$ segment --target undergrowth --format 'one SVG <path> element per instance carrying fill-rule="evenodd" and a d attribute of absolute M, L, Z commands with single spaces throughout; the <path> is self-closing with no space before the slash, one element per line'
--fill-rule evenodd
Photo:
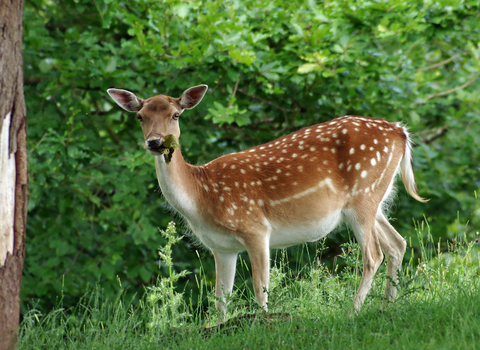
<path fill-rule="evenodd" d="M 115 300 L 105 300 L 99 287 L 88 293 L 74 309 L 64 310 L 62 305 L 45 316 L 35 309 L 26 314 L 20 328 L 18 349 L 209 349 L 213 348 L 246 349 L 288 348 L 317 349 L 362 349 L 393 348 L 416 349 L 474 349 L 480 347 L 480 287 L 479 277 L 480 271 L 479 247 L 474 243 L 461 238 L 448 243 L 448 251 L 442 251 L 438 242 L 434 244 L 429 227 L 423 223 L 416 227 L 421 249 L 420 258 L 415 262 L 414 253 L 399 275 L 397 300 L 392 304 L 384 298 L 384 285 L 387 279 L 385 264 L 379 269 L 361 312 L 353 313 L 353 300 L 361 275 L 361 254 L 355 242 L 344 243 L 339 259 L 343 259 L 347 267 L 340 272 L 328 268 L 317 259 L 310 265 L 293 270 L 287 267 L 285 254 L 272 266 L 269 294 L 269 313 L 259 309 L 254 300 L 254 295 L 247 282 L 248 265 L 240 255 L 239 272 L 235 290 L 227 299 L 228 305 L 227 322 L 214 308 L 214 291 L 208 288 L 202 269 L 195 277 L 200 291 L 199 301 L 194 303 L 175 287 L 178 279 L 187 275 L 187 271 L 175 272 L 171 247 L 181 239 L 177 236 L 172 222 L 166 230 L 161 232 L 167 240 L 167 245 L 159 250 L 160 263 L 167 266 L 168 276 L 158 278 L 156 285 L 150 288 L 139 305 L 135 306 L 120 293 Z M 321 256 L 323 247 L 321 243 L 316 256 Z M 203 305 L 205 300 L 209 308 L 194 305 Z"/>

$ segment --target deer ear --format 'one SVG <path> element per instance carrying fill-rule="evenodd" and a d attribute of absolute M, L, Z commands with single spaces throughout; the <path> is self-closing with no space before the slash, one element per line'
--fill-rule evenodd
<path fill-rule="evenodd" d="M 113 100 L 121 107 L 127 111 L 132 112 L 137 112 L 142 108 L 144 101 L 131 92 L 126 90 L 118 89 L 112 89 L 114 88 L 106 90 Z"/>
<path fill-rule="evenodd" d="M 182 96 L 178 99 L 179 101 L 180 107 L 183 109 L 191 109 L 193 108 L 200 103 L 208 89 L 208 85 L 198 85 L 200 86 L 195 86 L 190 88 L 183 92 Z"/>

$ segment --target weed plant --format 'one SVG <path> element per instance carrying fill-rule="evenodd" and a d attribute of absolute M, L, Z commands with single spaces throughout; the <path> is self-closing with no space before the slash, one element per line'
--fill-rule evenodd
<path fill-rule="evenodd" d="M 135 306 L 120 293 L 115 300 L 106 300 L 98 287 L 89 293 L 75 309 L 63 310 L 61 303 L 57 309 L 45 315 L 33 310 L 26 314 L 20 329 L 18 349 L 249 349 L 480 349 L 480 262 L 478 245 L 460 238 L 448 243 L 447 251 L 441 251 L 439 242 L 434 243 L 428 225 L 423 223 L 415 225 L 421 249 L 417 262 L 414 253 L 399 275 L 397 300 L 392 304 L 384 298 L 384 285 L 387 279 L 385 265 L 381 266 L 362 310 L 357 315 L 353 310 L 353 298 L 361 276 L 361 253 L 354 241 L 343 245 L 343 253 L 338 257 L 348 266 L 338 273 L 335 263 L 331 270 L 319 261 L 324 247 L 321 241 L 311 265 L 290 269 L 285 262 L 289 259 L 287 251 L 276 251 L 280 256 L 272 267 L 268 313 L 258 308 L 248 281 L 250 275 L 249 266 L 241 254 L 238 266 L 239 271 L 234 292 L 228 296 L 228 314 L 225 323 L 214 307 L 214 291 L 208 287 L 202 270 L 196 277 L 200 293 L 200 305 L 206 300 L 209 308 L 193 307 L 194 303 L 175 287 L 175 283 L 188 272 L 175 272 L 170 248 L 181 239 L 175 235 L 175 227 L 172 223 L 162 233 L 169 243 L 159 251 L 160 262 L 167 267 L 168 277 L 159 277 L 156 286 L 150 288 L 139 306 Z M 297 254 L 303 254 L 308 249 L 300 249 Z"/>

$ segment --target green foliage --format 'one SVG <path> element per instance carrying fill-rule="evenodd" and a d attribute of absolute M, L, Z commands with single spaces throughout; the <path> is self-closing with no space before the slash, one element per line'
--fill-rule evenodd
<path fill-rule="evenodd" d="M 178 97 L 188 87 L 203 83 L 211 86 L 201 105 L 181 116 L 182 135 L 180 140 L 185 157 L 194 164 L 206 162 L 217 156 L 258 144 L 299 128 L 346 114 L 380 117 L 408 124 L 415 139 L 415 167 L 421 195 L 432 199 L 427 205 L 416 203 L 402 191 L 394 214 L 396 227 L 403 235 L 415 237 L 412 221 L 425 215 L 429 223 L 435 222 L 434 239 L 472 233 L 479 224 L 479 201 L 472 195 L 479 188 L 480 135 L 480 70 L 480 26 L 478 1 L 468 0 L 429 1 L 333 1 L 199 0 L 186 2 L 147 0 L 25 0 L 24 23 L 25 90 L 28 113 L 30 192 L 27 247 L 22 292 L 24 301 L 45 310 L 55 305 L 55 298 L 63 289 L 65 305 L 74 305 L 90 286 L 100 283 L 108 297 L 118 293 L 117 275 L 129 294 L 142 291 L 141 285 L 153 285 L 155 276 L 164 272 L 155 261 L 157 247 L 166 242 L 156 230 L 171 221 L 170 206 L 159 197 L 152 157 L 142 151 L 142 135 L 136 119 L 116 107 L 105 93 L 108 88 L 125 88 L 145 98 L 160 93 Z M 186 242 L 173 248 L 182 258 L 175 268 L 196 271 L 200 268 L 194 249 Z M 332 236 L 324 259 L 338 255 L 334 250 L 345 238 Z M 204 260 L 210 282 L 213 277 L 213 259 Z M 460 228 L 457 223 L 469 222 Z"/>
<path fill-rule="evenodd" d="M 170 222 L 166 230 L 161 232 L 162 236 L 167 240 L 167 244 L 159 250 L 159 254 L 161 263 L 165 264 L 168 269 L 168 277 L 164 278 L 159 278 L 156 285 L 148 287 L 148 294 L 147 301 L 149 305 L 148 309 L 152 311 L 151 322 L 147 325 L 152 328 L 168 328 L 183 323 L 187 315 L 185 311 L 180 309 L 184 305 L 183 298 L 183 293 L 179 293 L 175 291 L 175 285 L 182 278 L 191 273 L 186 270 L 184 270 L 179 273 L 175 272 L 172 257 L 172 246 L 180 241 L 181 237 L 176 237 L 176 231 L 174 222 Z"/>

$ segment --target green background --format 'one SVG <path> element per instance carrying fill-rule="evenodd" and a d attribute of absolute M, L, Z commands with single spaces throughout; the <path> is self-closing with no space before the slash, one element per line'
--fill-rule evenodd
<path fill-rule="evenodd" d="M 164 272 L 158 261 L 157 249 L 166 242 L 157 232 L 172 220 L 171 208 L 160 196 L 152 157 L 144 153 L 142 131 L 134 115 L 121 111 L 105 93 L 109 87 L 128 89 L 144 99 L 159 93 L 177 97 L 190 86 L 206 83 L 210 88 L 200 106 L 181 115 L 183 156 L 192 164 L 201 164 L 224 154 L 259 144 L 306 126 L 347 114 L 386 118 L 390 121 L 402 121 L 408 126 L 417 145 L 414 150 L 414 163 L 420 195 L 432 199 L 425 205 L 412 200 L 400 185 L 395 205 L 391 208 L 392 223 L 416 248 L 414 220 L 427 220 L 435 241 L 445 242 L 463 234 L 474 240 L 478 229 L 480 204 L 475 195 L 479 187 L 480 133 L 480 7 L 478 1 L 259 1 L 57 0 L 26 0 L 24 10 L 24 63 L 28 126 L 30 193 L 26 254 L 22 290 L 22 307 L 50 310 L 62 295 L 64 306 L 71 306 L 97 283 L 112 297 L 121 287 L 138 296 Z M 186 238 L 173 251 L 177 269 L 198 272 L 201 262 L 210 280 L 214 278 L 213 257 Z M 340 253 L 339 244 L 349 239 L 345 229 L 330 236 L 322 259 L 327 260 Z M 193 273 L 184 281 L 195 294 L 196 283 Z M 180 224 L 179 233 L 189 232 Z"/>

